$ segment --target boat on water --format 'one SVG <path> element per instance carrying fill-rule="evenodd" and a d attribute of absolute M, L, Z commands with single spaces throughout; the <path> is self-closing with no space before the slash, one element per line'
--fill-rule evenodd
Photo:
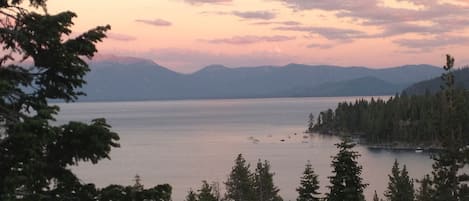
<path fill-rule="evenodd" d="M 425 150 L 421 147 L 417 147 L 415 150 L 416 153 L 421 153 Z"/>

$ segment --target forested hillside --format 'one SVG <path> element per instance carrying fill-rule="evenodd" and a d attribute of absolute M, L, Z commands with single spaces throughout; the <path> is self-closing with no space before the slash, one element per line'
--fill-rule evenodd
<path fill-rule="evenodd" d="M 463 83 L 459 79 L 463 73 L 469 72 L 467 69 L 456 71 L 457 75 L 452 71 L 443 74 L 441 78 L 441 84 L 440 91 L 433 94 L 429 92 L 423 95 L 408 95 L 405 92 L 392 97 L 388 100 L 376 99 L 366 100 L 362 99 L 352 103 L 346 102 L 339 103 L 335 110 L 330 109 L 319 114 L 315 126 L 311 127 L 311 131 L 336 134 L 342 133 L 359 135 L 369 143 L 373 144 L 394 146 L 405 145 L 409 145 L 441 147 L 441 136 L 449 134 L 444 132 L 449 127 L 457 128 L 456 131 L 460 137 L 456 140 L 464 145 L 469 143 L 469 99 L 469 95 L 468 91 L 459 87 L 457 83 Z"/>
<path fill-rule="evenodd" d="M 443 84 L 443 80 L 439 77 L 435 77 L 435 78 L 428 80 L 416 83 L 410 86 L 404 90 L 406 94 L 418 95 L 422 95 L 426 93 L 427 92 L 432 93 L 436 93 L 441 90 L 441 85 Z M 469 67 L 464 67 L 466 68 L 459 69 L 454 71 L 455 81 L 455 85 L 458 89 L 459 88 L 469 89 Z"/>

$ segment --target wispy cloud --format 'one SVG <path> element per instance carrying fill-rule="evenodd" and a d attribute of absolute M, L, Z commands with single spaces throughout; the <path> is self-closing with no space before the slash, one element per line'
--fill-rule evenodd
<path fill-rule="evenodd" d="M 227 4 L 232 2 L 232 0 L 183 0 L 183 1 L 192 5 L 209 4 Z"/>
<path fill-rule="evenodd" d="M 172 24 L 172 23 L 166 20 L 160 19 L 149 20 L 145 19 L 136 19 L 135 21 L 137 22 L 146 24 L 154 26 L 171 26 Z"/>
<path fill-rule="evenodd" d="M 357 24 L 378 28 L 383 32 L 376 34 L 367 34 L 371 37 L 393 37 L 411 33 L 423 36 L 431 35 L 435 36 L 469 29 L 469 20 L 466 19 L 469 12 L 469 6 L 463 6 L 438 0 L 397 0 L 398 3 L 406 5 L 403 7 L 387 5 L 382 1 L 378 0 L 313 0 L 276 0 L 297 11 L 308 10 L 320 10 L 332 12 L 336 17 L 344 19 L 356 19 Z M 338 34 L 342 37 L 327 37 L 323 34 L 319 33 L 327 38 L 358 38 L 363 37 L 363 34 Z M 443 40 L 443 42 L 433 43 L 435 47 L 450 44 L 452 40 Z M 400 43 L 395 39 L 397 45 L 405 46 L 405 43 Z M 465 0 L 459 0 L 460 3 L 468 2 Z M 287 28 L 291 30 L 296 28 Z"/>
<path fill-rule="evenodd" d="M 268 20 L 273 19 L 277 16 L 276 15 L 274 12 L 268 11 L 244 11 L 246 12 L 238 11 L 233 11 L 232 14 L 238 17 L 246 19 L 257 19 Z"/>
<path fill-rule="evenodd" d="M 422 51 L 426 51 L 434 48 L 443 47 L 454 45 L 468 44 L 469 42 L 469 37 L 455 36 L 451 37 L 440 36 L 426 39 L 399 39 L 394 41 L 395 43 L 400 45 L 401 46 L 413 49 L 418 49 Z"/>
<path fill-rule="evenodd" d="M 259 22 L 254 22 L 250 24 L 253 25 L 277 25 L 294 26 L 301 25 L 301 23 L 297 21 L 261 21 Z"/>
<path fill-rule="evenodd" d="M 262 36 L 247 35 L 243 36 L 236 36 L 228 38 L 223 38 L 207 40 L 202 40 L 200 41 L 216 44 L 223 44 L 240 45 L 257 43 L 264 42 L 281 42 L 286 41 L 293 40 L 297 37 L 287 36 L 278 35 L 272 36 Z"/>
<path fill-rule="evenodd" d="M 304 26 L 283 26 L 274 28 L 276 30 L 291 31 L 304 32 L 313 34 L 317 34 L 321 36 L 330 40 L 338 40 L 344 42 L 349 42 L 357 38 L 363 38 L 368 37 L 370 36 L 366 33 L 361 31 L 350 29 L 339 28 L 329 27 L 324 27 Z"/>
<path fill-rule="evenodd" d="M 329 49 L 335 46 L 331 44 L 313 44 L 315 43 L 308 45 L 307 48 L 320 49 Z"/>
<path fill-rule="evenodd" d="M 107 33 L 107 38 L 114 40 L 121 41 L 132 41 L 136 40 L 136 37 L 124 34 L 109 32 L 111 33 Z"/>
<path fill-rule="evenodd" d="M 263 10 L 260 10 L 256 11 L 232 11 L 228 12 L 218 11 L 209 11 L 201 12 L 202 14 L 206 14 L 225 15 L 231 15 L 236 16 L 243 19 L 252 20 L 270 20 L 276 18 L 276 13 L 272 11 Z"/>

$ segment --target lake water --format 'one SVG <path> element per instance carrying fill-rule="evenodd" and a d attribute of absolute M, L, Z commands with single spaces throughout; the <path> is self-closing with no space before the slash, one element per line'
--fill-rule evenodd
<path fill-rule="evenodd" d="M 72 169 L 85 182 L 92 182 L 102 187 L 111 184 L 131 185 L 136 174 L 140 175 L 145 186 L 149 187 L 167 182 L 173 186 L 173 200 L 182 201 L 190 188 L 198 189 L 202 180 L 220 183 L 222 189 L 236 157 L 241 152 L 253 168 L 258 159 L 269 160 L 275 174 L 274 181 L 280 189 L 280 193 L 285 200 L 295 200 L 300 177 L 307 161 L 310 160 L 315 170 L 320 176 L 321 192 L 327 192 L 328 178 L 331 174 L 330 158 L 338 152 L 334 145 L 340 140 L 334 137 L 314 135 L 303 138 L 307 117 L 311 111 L 316 116 L 320 111 L 336 106 L 337 102 L 354 100 L 359 97 L 342 97 L 338 98 L 287 98 L 265 99 L 207 100 L 128 102 L 108 102 L 59 104 L 62 109 L 59 121 L 88 121 L 94 118 L 104 117 L 120 135 L 121 148 L 114 149 L 111 154 L 112 160 L 104 160 L 96 165 L 84 163 Z M 361 153 L 360 164 L 364 166 L 363 177 L 369 185 L 365 193 L 369 201 L 375 189 L 381 196 L 386 187 L 391 167 L 395 158 L 402 164 L 406 164 L 410 174 L 417 179 L 431 171 L 432 162 L 427 154 L 408 151 L 372 151 L 362 146 L 358 146 L 354 149 Z M 259 143 L 254 143 L 255 138 Z"/>

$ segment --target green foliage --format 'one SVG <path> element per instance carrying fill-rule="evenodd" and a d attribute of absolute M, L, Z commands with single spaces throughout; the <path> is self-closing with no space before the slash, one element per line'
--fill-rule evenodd
<path fill-rule="evenodd" d="M 99 190 L 95 200 L 104 201 L 171 201 L 171 196 L 172 188 L 167 184 L 162 185 L 158 185 L 152 188 L 144 189 L 143 186 L 135 185 L 131 186 L 111 185 Z"/>
<path fill-rule="evenodd" d="M 332 166 L 334 175 L 329 177 L 331 185 L 329 187 L 330 191 L 327 195 L 328 201 L 364 201 L 364 197 L 363 192 L 368 184 L 363 183 L 363 179 L 361 177 L 362 167 L 358 164 L 357 159 L 359 156 L 359 154 L 351 149 L 356 145 L 351 143 L 350 139 L 344 138 L 340 143 L 336 144 L 337 148 L 339 149 L 339 153 L 333 157 Z"/>
<path fill-rule="evenodd" d="M 197 194 L 191 189 L 190 191 L 189 189 L 188 195 L 186 197 L 185 201 L 197 201 Z"/>
<path fill-rule="evenodd" d="M 225 182 L 226 188 L 226 197 L 228 200 L 239 201 L 255 201 L 255 195 L 254 186 L 253 175 L 249 169 L 250 165 L 246 163 L 246 161 L 240 153 L 235 160 L 235 166 L 233 167 L 231 172 L 226 183 Z"/>
<path fill-rule="evenodd" d="M 433 178 L 432 182 L 434 189 L 433 200 L 438 201 L 454 201 L 465 200 L 467 186 L 461 183 L 469 180 L 466 174 L 461 175 L 460 171 L 467 165 L 469 151 L 467 150 L 465 138 L 467 134 L 466 130 L 464 128 L 467 124 L 467 120 L 464 124 L 463 122 L 467 116 L 460 116 L 462 115 L 460 110 L 464 110 L 467 105 L 467 100 L 460 96 L 462 92 L 455 89 L 454 84 L 454 77 L 452 71 L 454 64 L 454 58 L 447 54 L 447 63 L 443 68 L 447 71 L 441 76 L 445 84 L 442 88 L 444 95 L 441 100 L 441 105 L 444 106 L 441 112 L 442 120 L 441 119 L 442 128 L 439 133 L 439 139 L 442 143 L 443 149 L 433 156 L 434 161 L 432 174 Z"/>
<path fill-rule="evenodd" d="M 37 201 L 81 200 L 170 200 L 172 186 L 160 185 L 146 190 L 141 186 L 125 187 L 113 184 L 99 191 L 93 184 L 83 184 L 70 169 L 70 166 L 76 165 L 80 162 L 96 163 L 108 157 L 112 148 L 119 147 L 119 137 L 103 119 L 93 119 L 91 123 L 71 122 L 61 125 L 55 124 L 55 117 L 59 111 L 59 106 L 50 105 L 48 101 L 75 101 L 81 95 L 85 95 L 78 89 L 85 84 L 84 76 L 90 70 L 85 59 L 91 59 L 97 51 L 95 44 L 103 39 L 110 26 L 99 26 L 75 37 L 70 36 L 75 13 L 68 11 L 52 15 L 46 11 L 46 0 L 29 0 L 30 6 L 42 9 L 43 13 L 31 12 L 26 8 L 22 8 L 22 0 L 2 0 L 0 4 L 0 10 L 2 25 L 0 29 L 0 41 L 3 51 L 0 61 L 0 200 L 33 200 Z M 30 67 L 19 66 L 26 59 L 34 64 Z"/>
<path fill-rule="evenodd" d="M 51 125 L 60 108 L 47 104 L 51 100 L 75 101 L 83 93 L 77 90 L 86 82 L 82 79 L 89 69 L 83 58 L 91 58 L 97 50 L 95 44 L 105 37 L 105 32 L 111 28 L 109 26 L 97 27 L 76 37 L 70 37 L 72 20 L 76 15 L 71 12 L 65 12 L 54 15 L 31 12 L 24 8 L 19 7 L 22 1 L 0 1 L 0 9 L 4 22 L 0 28 L 0 40 L 4 55 L 0 59 L 0 137 L 0 200 L 18 199 L 23 200 L 34 200 L 75 199 L 88 200 L 93 199 L 95 192 L 93 185 L 83 185 L 70 170 L 69 166 L 74 165 L 81 161 L 96 163 L 101 159 L 108 158 L 111 148 L 120 146 L 117 142 L 119 138 L 117 134 L 111 131 L 109 126 L 104 119 L 95 119 L 89 124 L 74 122 L 59 126 Z M 18 56 L 23 60 L 31 60 L 34 65 L 28 68 L 18 66 L 13 64 Z M 30 4 L 35 7 L 41 7 L 45 10 L 45 1 L 31 0 Z"/>
<path fill-rule="evenodd" d="M 213 193 L 212 194 L 213 190 L 212 187 L 206 182 L 208 181 L 202 181 L 202 185 L 200 189 L 197 191 L 199 192 L 197 196 L 198 197 L 198 201 L 217 201 L 217 199 Z"/>
<path fill-rule="evenodd" d="M 414 201 L 414 191 L 413 180 L 409 178 L 408 172 L 405 165 L 404 165 L 402 170 L 400 170 L 399 165 L 399 164 L 396 159 L 395 161 L 391 171 L 391 175 L 389 175 L 389 181 L 387 189 L 385 193 L 385 197 L 386 197 L 388 201 Z"/>
<path fill-rule="evenodd" d="M 420 182 L 419 180 L 420 185 L 419 190 L 418 188 L 415 198 L 416 196 L 416 201 L 432 201 L 432 199 L 434 196 L 434 190 L 431 183 L 432 182 L 430 177 L 429 175 L 425 175 L 425 176 Z"/>
<path fill-rule="evenodd" d="M 274 184 L 273 179 L 274 173 L 270 173 L 270 165 L 268 161 L 264 161 L 264 163 L 263 163 L 259 160 L 255 171 L 253 181 L 254 179 L 254 187 L 256 199 L 258 201 L 283 201 L 283 199 L 278 195 L 279 189 Z"/>
<path fill-rule="evenodd" d="M 300 186 L 295 190 L 297 191 L 299 195 L 298 196 L 297 201 L 320 201 L 320 196 L 319 198 L 320 193 L 318 192 L 320 187 L 319 185 L 318 176 L 314 171 L 310 162 L 311 161 L 308 161 L 300 181 Z"/>
<path fill-rule="evenodd" d="M 373 200 L 374 201 L 380 201 L 379 197 L 378 196 L 376 191 L 374 191 Z"/>
<path fill-rule="evenodd" d="M 311 112 L 308 117 L 308 125 L 307 132 L 312 132 L 314 127 L 314 120 L 315 122 L 314 116 Z"/>
<path fill-rule="evenodd" d="M 198 191 L 197 189 L 198 194 L 191 189 L 186 197 L 186 201 L 220 201 L 221 199 L 219 187 L 218 183 L 215 182 L 211 184 L 209 184 L 206 180 L 202 181 L 202 185 Z"/>
<path fill-rule="evenodd" d="M 426 93 L 425 95 L 415 96 L 409 96 L 404 93 L 400 95 L 396 95 L 388 100 L 375 99 L 367 100 L 358 100 L 349 103 L 347 102 L 339 103 L 334 111 L 330 110 L 324 111 L 319 114 L 317 123 L 314 125 L 313 130 L 323 133 L 343 133 L 358 134 L 371 144 L 390 145 L 397 143 L 440 148 L 444 146 L 443 143 L 449 143 L 448 140 L 451 140 L 459 146 L 469 144 L 469 109 L 468 105 L 469 101 L 469 94 L 467 91 L 451 86 L 451 89 L 445 90 L 435 94 Z M 445 74 L 442 76 L 452 81 L 445 81 L 445 88 L 450 84 L 454 83 L 453 75 Z M 446 133 L 450 128 L 454 128 L 454 134 Z M 447 135 L 447 138 L 441 138 L 441 134 Z"/>
<path fill-rule="evenodd" d="M 273 178 L 274 174 L 270 170 L 270 165 L 268 161 L 264 161 L 263 164 L 259 159 L 254 174 L 249 170 L 250 166 L 245 160 L 241 154 L 239 154 L 235 161 L 235 165 L 232 170 L 225 185 L 226 185 L 226 193 L 225 198 L 226 200 L 241 201 L 282 201 L 283 199 L 278 195 L 279 189 L 274 185 Z"/>

